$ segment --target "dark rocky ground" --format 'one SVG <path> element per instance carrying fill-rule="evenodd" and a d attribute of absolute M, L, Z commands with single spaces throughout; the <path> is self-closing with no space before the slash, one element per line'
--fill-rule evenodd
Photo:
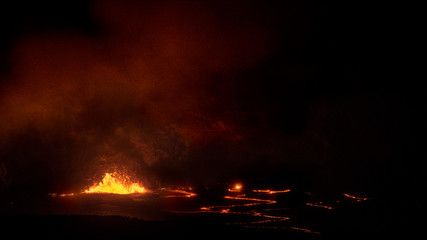
<path fill-rule="evenodd" d="M 24 236 L 39 237 L 44 239 L 77 238 L 114 239 L 133 238 L 156 239 L 161 238 L 188 239 L 225 238 L 233 238 L 238 237 L 239 239 L 256 236 L 265 238 L 281 236 L 288 237 L 292 239 L 318 239 L 319 236 L 296 231 L 290 231 L 275 229 L 252 229 L 226 225 L 215 221 L 206 219 L 170 221 L 146 221 L 120 216 L 55 215 L 44 216 L 40 215 L 29 216 L 23 215 L 17 215 L 13 216 L 1 217 L 2 227 L 9 236 L 20 237 Z"/>
<path fill-rule="evenodd" d="M 265 239 L 270 238 L 297 239 L 351 239 L 356 238 L 393 236 L 397 234 L 416 232 L 417 228 L 409 224 L 402 226 L 390 224 L 396 220 L 386 218 L 388 215 L 384 213 L 384 207 L 379 200 L 373 199 L 362 202 L 357 202 L 344 198 L 330 210 L 320 207 L 314 207 L 303 204 L 291 206 L 286 200 L 287 195 L 283 193 L 283 200 L 273 204 L 264 204 L 253 206 L 240 206 L 240 202 L 249 203 L 241 200 L 220 200 L 220 202 L 208 202 L 208 205 L 219 206 L 210 212 L 197 212 L 200 206 L 206 206 L 206 202 L 197 198 L 172 198 L 153 194 L 133 197 L 112 195 L 85 195 L 62 198 L 45 197 L 41 198 L 15 200 L 13 203 L 3 201 L 0 216 L 1 231 L 9 236 L 41 237 L 45 239 L 76 238 L 114 239 L 133 238 L 172 238 L 176 239 L 235 238 L 240 239 L 254 237 Z M 255 212 L 268 215 L 281 216 L 287 216 L 290 220 L 262 223 L 252 223 L 259 220 L 270 220 L 253 214 L 241 214 Z M 221 205 L 226 206 L 230 204 L 237 204 L 226 214 L 220 213 Z M 309 229 L 313 232 L 307 232 L 302 229 Z M 315 199 L 305 199 L 310 202 Z"/>

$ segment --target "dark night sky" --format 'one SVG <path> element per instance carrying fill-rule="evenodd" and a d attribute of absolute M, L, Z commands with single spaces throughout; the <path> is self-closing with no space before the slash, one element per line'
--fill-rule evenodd
<path fill-rule="evenodd" d="M 170 184 L 214 184 L 238 179 L 248 184 L 282 185 L 299 183 L 312 191 L 326 192 L 353 191 L 372 195 L 391 194 L 392 189 L 410 186 L 408 192 L 423 185 L 420 166 L 424 158 L 416 153 L 422 147 L 417 138 L 425 126 L 421 117 L 423 93 L 400 58 L 397 20 L 372 5 L 345 3 L 322 3 L 314 1 L 281 1 L 277 3 L 250 1 L 207 2 L 189 1 L 166 2 L 162 1 L 84 1 L 36 2 L 15 1 L 1 5 L 0 74 L 0 190 L 15 192 L 23 191 L 46 192 L 76 191 L 93 179 L 112 169 L 126 171 L 152 187 Z"/>

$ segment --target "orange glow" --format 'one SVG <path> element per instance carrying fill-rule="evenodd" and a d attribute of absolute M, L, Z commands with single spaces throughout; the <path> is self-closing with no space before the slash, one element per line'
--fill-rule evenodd
<path fill-rule="evenodd" d="M 354 200 L 358 202 L 361 201 L 365 201 L 369 199 L 370 198 L 366 198 L 353 195 L 345 193 L 343 193 L 344 196 Z"/>
<path fill-rule="evenodd" d="M 290 229 L 291 229 L 304 232 L 308 233 L 319 234 L 321 233 L 319 232 L 313 231 L 309 229 L 303 228 L 294 227 L 290 227 Z"/>
<path fill-rule="evenodd" d="M 263 189 L 259 190 L 253 190 L 253 192 L 264 193 L 272 194 L 281 193 L 286 193 L 291 191 L 290 189 L 280 190 L 272 190 L 266 189 Z"/>
<path fill-rule="evenodd" d="M 187 191 L 181 190 L 169 190 L 172 192 L 177 193 L 179 194 L 173 195 L 169 195 L 165 197 L 186 197 L 188 198 L 197 196 L 197 194 Z"/>
<path fill-rule="evenodd" d="M 141 193 L 145 193 L 146 189 L 138 184 L 139 183 L 130 183 L 129 177 L 118 177 L 116 173 L 106 173 L 102 181 L 97 184 L 96 183 L 92 185 L 89 189 L 85 190 L 85 193 L 105 193 L 122 194 Z"/>
<path fill-rule="evenodd" d="M 326 205 L 321 202 L 317 202 L 315 203 L 306 203 L 307 206 L 316 207 L 322 208 L 330 210 L 333 210 L 334 208 L 334 207 Z"/>
<path fill-rule="evenodd" d="M 65 193 L 61 194 L 55 193 L 49 193 L 48 195 L 55 198 L 56 197 L 62 197 L 73 196 L 76 194 L 72 193 Z"/>
<path fill-rule="evenodd" d="M 254 201 L 258 203 L 254 203 L 242 204 L 238 206 L 245 206 L 258 205 L 262 203 L 268 204 L 272 204 L 277 203 L 276 201 L 272 200 L 256 198 L 251 198 L 243 196 L 244 197 L 242 197 L 224 196 L 225 199 L 229 199 L 240 200 Z"/>
<path fill-rule="evenodd" d="M 233 188 L 227 190 L 230 192 L 240 192 L 242 190 L 243 186 L 240 184 L 238 183 L 234 185 Z"/>

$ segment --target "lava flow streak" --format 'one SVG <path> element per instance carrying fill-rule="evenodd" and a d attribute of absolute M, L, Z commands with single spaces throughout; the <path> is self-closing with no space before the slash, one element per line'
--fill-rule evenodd
<path fill-rule="evenodd" d="M 370 198 L 361 197 L 345 193 L 343 193 L 344 196 L 348 198 L 352 199 L 358 202 L 363 201 L 365 201 L 369 199 Z"/>
<path fill-rule="evenodd" d="M 197 196 L 197 194 L 187 191 L 183 190 L 169 190 L 170 192 L 179 193 L 177 194 L 165 196 L 169 198 L 172 197 L 184 197 L 188 198 Z"/>
<path fill-rule="evenodd" d="M 241 204 L 241 206 L 247 206 L 258 205 L 263 203 L 266 204 L 273 204 L 277 202 L 274 200 L 262 199 L 256 198 L 252 198 L 246 197 L 243 195 L 242 197 L 226 196 L 223 197 L 226 199 L 242 200 L 249 201 L 255 201 L 255 203 L 249 203 L 249 205 L 247 204 Z"/>
<path fill-rule="evenodd" d="M 262 193 L 274 194 L 279 193 L 286 193 L 292 191 L 289 189 L 281 190 L 277 190 L 263 189 L 259 189 L 257 190 L 253 190 L 253 192 Z"/>
<path fill-rule="evenodd" d="M 314 203 L 306 203 L 307 206 L 316 207 L 322 208 L 330 210 L 333 210 L 334 208 L 334 207 L 326 205 L 321 202 L 316 202 Z"/>

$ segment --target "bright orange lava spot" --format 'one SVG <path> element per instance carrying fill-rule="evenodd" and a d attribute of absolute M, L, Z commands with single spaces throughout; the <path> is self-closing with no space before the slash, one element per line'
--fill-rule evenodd
<path fill-rule="evenodd" d="M 240 192 L 242 190 L 243 186 L 240 184 L 239 183 L 235 184 L 231 189 L 228 189 L 229 192 Z"/>
<path fill-rule="evenodd" d="M 85 193 L 103 193 L 124 194 L 139 193 L 143 193 L 147 191 L 143 186 L 141 186 L 137 183 L 131 183 L 129 179 L 129 177 L 117 177 L 117 173 L 106 173 L 102 181 L 97 184 L 92 185 L 89 189 L 85 190 Z"/>

